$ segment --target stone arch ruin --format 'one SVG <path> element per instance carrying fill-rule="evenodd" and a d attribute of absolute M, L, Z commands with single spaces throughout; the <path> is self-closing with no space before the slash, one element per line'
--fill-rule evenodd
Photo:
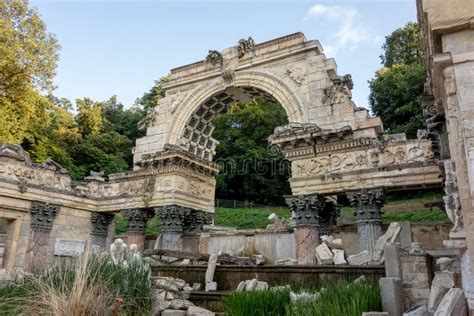
<path fill-rule="evenodd" d="M 432 151 L 432 142 L 426 133 L 420 133 L 418 140 L 407 140 L 404 134 L 382 135 L 382 121 L 377 117 L 371 117 L 367 109 L 357 107 L 351 99 L 352 81 L 350 75 L 338 76 L 335 61 L 326 57 L 318 41 L 308 41 L 302 33 L 296 33 L 256 45 L 251 38 L 221 52 L 210 51 L 205 60 L 171 70 L 170 80 L 163 85 L 165 95 L 142 123 L 147 135 L 137 140 L 134 150 L 134 171 L 109 175 L 107 180 L 99 173 L 93 173 L 82 182 L 73 182 L 65 170 L 50 160 L 43 165 L 33 164 L 19 146 L 5 145 L 0 148 L 0 192 L 2 199 L 0 214 L 9 220 L 12 238 L 9 242 L 7 264 L 9 268 L 27 266 L 35 257 L 48 255 L 49 239 L 67 245 L 56 249 L 79 249 L 85 245 L 70 240 L 78 238 L 104 248 L 112 236 L 112 213 L 120 211 L 129 221 L 128 243 L 136 243 L 143 250 L 145 223 L 156 213 L 162 218 L 163 227 L 156 247 L 197 252 L 199 235 L 207 224 L 211 224 L 214 207 L 215 177 L 220 169 L 212 161 L 217 143 L 212 137 L 212 119 L 234 101 L 247 102 L 259 96 L 278 102 L 287 113 L 290 123 L 276 129 L 268 142 L 281 150 L 292 166 L 291 188 L 293 195 L 287 198 L 296 219 L 297 256 L 300 263 L 313 265 L 323 215 L 328 213 L 328 203 L 334 206 L 331 216 L 337 215 L 337 200 L 346 196 L 355 209 L 361 248 L 372 252 L 375 242 L 381 233 L 381 212 L 384 191 L 441 186 L 440 170 L 436 162 L 437 153 Z M 20 245 L 17 240 L 28 240 Z"/>

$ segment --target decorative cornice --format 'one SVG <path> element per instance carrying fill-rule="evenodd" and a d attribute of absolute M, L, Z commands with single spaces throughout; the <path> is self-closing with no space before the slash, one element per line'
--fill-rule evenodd
<path fill-rule="evenodd" d="M 31 228 L 34 230 L 51 230 L 53 223 L 54 219 L 60 211 L 60 205 L 48 203 L 49 202 L 32 201 L 31 212 L 32 217 L 31 220 Z"/>

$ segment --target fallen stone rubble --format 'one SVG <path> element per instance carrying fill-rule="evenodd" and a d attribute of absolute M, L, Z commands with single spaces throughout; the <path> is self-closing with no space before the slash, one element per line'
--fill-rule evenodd
<path fill-rule="evenodd" d="M 152 315 L 157 316 L 188 316 L 203 315 L 201 316 L 216 315 L 212 312 L 200 307 L 195 306 L 188 299 L 192 290 L 199 290 L 200 284 L 196 283 L 191 286 L 181 279 L 169 277 L 157 277 L 153 279 L 154 297 Z"/>

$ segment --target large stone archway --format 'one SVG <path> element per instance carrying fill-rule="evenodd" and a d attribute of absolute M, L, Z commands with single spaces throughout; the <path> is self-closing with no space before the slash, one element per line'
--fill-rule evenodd
<path fill-rule="evenodd" d="M 212 160 L 217 142 L 212 137 L 212 119 L 234 101 L 246 102 L 259 96 L 279 102 L 287 113 L 290 123 L 276 129 L 269 142 L 280 149 L 292 165 L 291 189 L 293 194 L 288 201 L 296 216 L 297 227 L 296 236 L 299 263 L 314 263 L 314 252 L 319 239 L 319 226 L 325 224 L 320 216 L 327 216 L 331 204 L 346 194 L 356 211 L 362 249 L 371 251 L 380 231 L 384 190 L 398 190 L 440 186 L 442 180 L 437 162 L 438 153 L 432 150 L 432 141 L 428 132 L 421 131 L 418 139 L 408 141 L 404 134 L 381 136 L 382 124 L 378 117 L 371 117 L 366 109 L 357 107 L 351 99 L 352 80 L 350 75 L 338 76 L 334 59 L 327 59 L 318 41 L 307 41 L 302 33 L 296 33 L 256 45 L 250 38 L 220 52 L 210 51 L 205 60 L 171 70 L 170 79 L 164 86 L 165 95 L 143 122 L 147 135 L 137 140 L 134 150 L 134 170 L 105 177 L 100 173 L 93 173 L 80 182 L 72 181 L 66 170 L 51 160 L 42 165 L 32 163 L 20 146 L 6 145 L 0 147 L 0 192 L 2 209 L 22 211 L 22 224 L 27 225 L 37 215 L 47 214 L 49 226 L 33 225 L 30 230 L 41 229 L 37 234 L 46 241 L 54 237 L 58 243 L 66 242 L 80 231 L 81 241 L 104 247 L 110 239 L 112 217 L 108 214 L 120 211 L 128 220 L 131 240 L 143 247 L 146 223 L 155 213 L 161 217 L 163 225 L 158 247 L 197 251 L 197 241 L 206 224 L 211 224 L 214 211 L 215 177 L 220 169 Z M 26 257 L 26 243 L 16 251 Z M 52 253 L 51 245 L 46 242 L 40 246 Z M 63 223 L 73 223 L 78 226 L 71 228 Z M 24 266 L 27 260 L 22 260 L 17 266 Z"/>

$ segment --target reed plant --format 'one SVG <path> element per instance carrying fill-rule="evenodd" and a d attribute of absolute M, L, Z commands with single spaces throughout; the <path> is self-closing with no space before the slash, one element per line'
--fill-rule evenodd
<path fill-rule="evenodd" d="M 230 316 L 267 316 L 271 315 L 298 316 L 360 316 L 363 312 L 372 311 L 381 311 L 380 295 L 377 281 L 371 280 L 359 283 L 350 283 L 342 280 L 336 282 L 324 284 L 318 288 L 312 288 L 308 289 L 300 288 L 294 290 L 295 292 L 320 293 L 319 297 L 311 301 L 307 301 L 295 303 L 290 302 L 290 289 L 246 292 L 235 292 L 228 296 L 224 301 L 225 313 Z"/>
<path fill-rule="evenodd" d="M 86 315 L 146 315 L 151 308 L 151 285 L 149 268 L 143 262 L 136 260 L 130 260 L 127 268 L 113 264 L 107 255 L 97 255 L 87 252 L 82 255 L 74 258 L 62 258 L 55 260 L 44 269 L 33 274 L 21 280 L 17 280 L 0 290 L 0 315 L 40 314 L 64 316 L 69 315 L 79 316 Z"/>

